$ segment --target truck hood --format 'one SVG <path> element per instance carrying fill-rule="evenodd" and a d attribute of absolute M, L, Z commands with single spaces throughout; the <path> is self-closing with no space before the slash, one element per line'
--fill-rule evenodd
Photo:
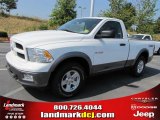
<path fill-rule="evenodd" d="M 16 42 L 21 43 L 26 46 L 32 46 L 36 47 L 41 45 L 52 44 L 56 43 L 69 42 L 74 42 L 79 41 L 86 35 L 81 34 L 68 32 L 64 31 L 48 30 L 44 31 L 40 31 L 28 32 L 15 35 L 10 39 L 13 40 Z"/>

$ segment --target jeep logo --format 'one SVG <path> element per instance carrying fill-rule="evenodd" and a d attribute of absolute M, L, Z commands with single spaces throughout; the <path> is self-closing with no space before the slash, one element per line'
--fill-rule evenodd
<path fill-rule="evenodd" d="M 143 112 L 137 111 L 137 113 L 132 115 L 135 117 L 143 117 L 154 118 L 154 113 L 152 112 Z"/>

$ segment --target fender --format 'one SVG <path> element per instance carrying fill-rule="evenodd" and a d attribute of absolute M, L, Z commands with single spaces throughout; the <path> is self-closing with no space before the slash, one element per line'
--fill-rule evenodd
<path fill-rule="evenodd" d="M 59 64 L 63 62 L 65 60 L 69 59 L 70 58 L 79 57 L 85 59 L 88 63 L 90 72 L 92 72 L 92 62 L 89 56 L 84 53 L 80 52 L 68 52 L 70 53 L 66 53 L 62 55 L 55 61 L 54 62 L 51 67 L 49 71 L 49 72 L 53 72 Z"/>
<path fill-rule="evenodd" d="M 141 50 L 138 54 L 136 58 L 133 62 L 133 66 L 135 64 L 137 60 L 143 52 L 144 52 L 148 53 L 147 63 L 149 58 L 149 51 L 145 48 Z"/>
<path fill-rule="evenodd" d="M 128 59 L 125 65 L 125 67 L 129 67 L 134 65 L 135 64 L 137 60 L 143 52 L 147 52 L 149 56 L 149 53 L 147 49 L 145 48 L 141 50 L 140 50 L 135 59 L 129 60 Z M 147 58 L 147 63 L 149 59 L 150 58 Z"/>

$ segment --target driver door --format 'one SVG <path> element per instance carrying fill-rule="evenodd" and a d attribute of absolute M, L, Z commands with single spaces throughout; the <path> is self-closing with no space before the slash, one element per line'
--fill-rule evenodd
<path fill-rule="evenodd" d="M 116 21 L 109 21 L 105 23 L 97 34 L 99 37 L 101 33 L 101 31 L 105 31 L 114 30 L 114 36 L 106 37 L 101 36 L 100 38 L 96 38 L 95 36 L 95 39 L 98 44 L 95 49 L 96 49 L 95 55 L 94 57 L 95 71 L 99 72 L 108 70 L 113 69 L 124 67 L 125 64 L 128 57 L 129 47 L 129 43 L 126 37 L 124 40 L 123 35 L 122 28 L 120 23 Z"/>

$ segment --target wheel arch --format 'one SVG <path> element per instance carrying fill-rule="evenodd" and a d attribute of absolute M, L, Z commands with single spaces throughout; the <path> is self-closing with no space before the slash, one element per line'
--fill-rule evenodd
<path fill-rule="evenodd" d="M 58 68 L 62 65 L 67 62 L 74 61 L 75 61 L 81 64 L 85 69 L 86 71 L 87 69 L 87 73 L 89 76 L 92 71 L 92 62 L 88 55 L 84 54 L 86 53 L 78 52 L 69 52 L 71 53 L 67 53 L 58 58 L 52 65 L 50 69 L 51 74 L 52 73 L 55 72 L 57 68 Z"/>
<path fill-rule="evenodd" d="M 157 52 L 158 55 L 160 55 L 160 47 Z"/>
<path fill-rule="evenodd" d="M 135 64 L 137 60 L 138 60 L 140 56 L 144 56 L 147 64 L 148 60 L 149 60 L 149 51 L 146 49 L 142 49 L 138 54 L 134 62 L 134 64 Z"/>

